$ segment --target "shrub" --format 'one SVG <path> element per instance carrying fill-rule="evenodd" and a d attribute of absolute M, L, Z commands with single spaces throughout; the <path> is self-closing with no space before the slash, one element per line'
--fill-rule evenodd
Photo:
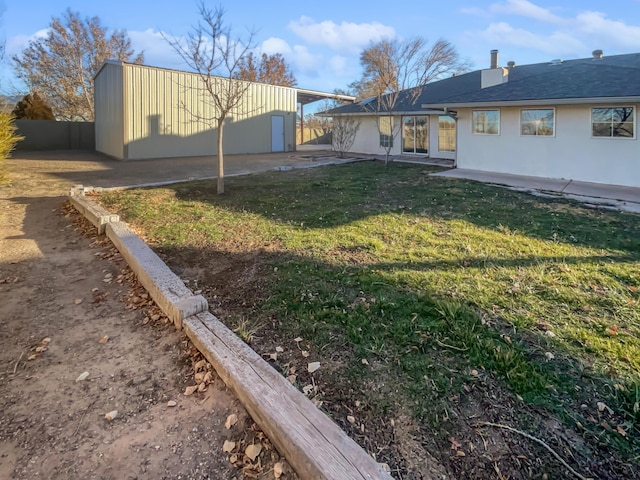
<path fill-rule="evenodd" d="M 5 176 L 3 165 L 4 160 L 8 157 L 13 150 L 17 142 L 24 138 L 16 134 L 17 127 L 14 122 L 14 117 L 6 112 L 0 112 L 0 180 L 2 180 Z"/>
<path fill-rule="evenodd" d="M 55 117 L 51 108 L 35 91 L 33 94 L 28 94 L 21 100 L 17 103 L 12 113 L 16 119 L 37 120 L 55 120 Z"/>

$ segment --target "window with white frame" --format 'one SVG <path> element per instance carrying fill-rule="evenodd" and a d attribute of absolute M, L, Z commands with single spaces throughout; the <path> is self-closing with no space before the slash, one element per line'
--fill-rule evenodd
<path fill-rule="evenodd" d="M 523 109 L 521 112 L 521 135 L 526 136 L 554 136 L 555 118 L 555 109 Z"/>
<path fill-rule="evenodd" d="M 635 126 L 635 114 L 634 107 L 600 107 L 596 108 L 592 108 L 592 137 L 634 138 Z"/>
<path fill-rule="evenodd" d="M 472 130 L 473 134 L 486 135 L 498 135 L 500 132 L 500 110 L 473 110 L 472 115 Z"/>
<path fill-rule="evenodd" d="M 456 122 L 452 117 L 445 115 L 439 116 L 438 131 L 438 150 L 442 152 L 455 152 L 456 148 Z"/>
<path fill-rule="evenodd" d="M 380 147 L 387 149 L 393 147 L 393 118 L 389 116 L 382 116 L 378 118 L 379 125 Z"/>

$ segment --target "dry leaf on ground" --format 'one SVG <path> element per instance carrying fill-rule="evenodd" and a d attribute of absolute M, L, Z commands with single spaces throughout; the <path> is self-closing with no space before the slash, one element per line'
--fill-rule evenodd
<path fill-rule="evenodd" d="M 185 396 L 189 396 L 193 394 L 198 388 L 198 385 L 193 385 L 195 386 L 190 386 L 186 387 L 184 394 Z"/>
<path fill-rule="evenodd" d="M 233 441 L 225 440 L 223 446 L 223 452 L 227 453 L 231 453 L 234 449 L 236 445 L 237 444 Z"/>
<path fill-rule="evenodd" d="M 251 461 L 255 461 L 255 460 L 261 452 L 262 448 L 261 444 L 252 444 L 247 447 L 245 451 L 245 455 L 251 459 Z"/>
<path fill-rule="evenodd" d="M 87 371 L 85 371 L 78 376 L 75 381 L 78 382 L 86 380 L 89 376 L 89 372 Z"/>
<path fill-rule="evenodd" d="M 274 464 L 274 475 L 276 479 L 278 479 L 282 476 L 284 468 L 282 462 L 278 462 Z"/>
<path fill-rule="evenodd" d="M 308 371 L 309 373 L 313 373 L 319 369 L 320 367 L 320 362 L 312 362 L 308 364 Z"/>
<path fill-rule="evenodd" d="M 232 414 L 228 416 L 225 423 L 225 428 L 229 429 L 237 423 L 238 419 L 236 414 Z"/>

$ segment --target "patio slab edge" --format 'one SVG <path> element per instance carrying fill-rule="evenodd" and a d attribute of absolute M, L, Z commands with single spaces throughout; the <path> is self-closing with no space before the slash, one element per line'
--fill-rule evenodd
<path fill-rule="evenodd" d="M 112 218 L 104 224 L 104 232 L 124 258 L 157 304 L 179 329 L 183 328 L 193 343 L 212 364 L 225 383 L 236 395 L 256 422 L 285 456 L 290 464 L 303 480 L 392 480 L 391 475 L 315 405 L 209 312 L 206 299 L 200 295 L 194 295 L 182 281 L 124 222 Z M 102 207 L 83 195 L 92 188 L 81 188 L 71 190 L 70 200 L 73 206 L 83 215 Z"/>

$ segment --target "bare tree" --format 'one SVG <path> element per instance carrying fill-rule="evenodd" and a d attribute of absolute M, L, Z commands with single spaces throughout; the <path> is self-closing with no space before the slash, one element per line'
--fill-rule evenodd
<path fill-rule="evenodd" d="M 371 45 L 361 53 L 360 59 L 363 69 L 363 77 L 350 85 L 357 91 L 358 98 L 370 98 L 363 102 L 365 109 L 375 115 L 381 146 L 385 151 L 385 164 L 389 163 L 389 155 L 402 126 L 394 124 L 394 114 L 399 101 L 407 108 L 417 101 L 421 91 L 419 87 L 444 76 L 465 71 L 470 67 L 470 62 L 461 59 L 455 48 L 447 41 L 440 39 L 430 47 L 423 38 L 417 37 L 406 41 L 384 39 Z"/>
<path fill-rule="evenodd" d="M 38 92 L 52 108 L 56 117 L 66 120 L 81 120 L 90 121 L 94 119 L 94 94 L 93 77 L 104 61 L 109 59 L 137 63 L 143 63 L 143 53 L 136 55 L 132 49 L 130 40 L 125 31 L 117 30 L 110 34 L 97 17 L 81 19 L 79 14 L 68 9 L 61 18 L 52 18 L 46 38 L 31 41 L 22 54 L 13 57 L 17 76 L 23 79 L 32 92 Z"/>
<path fill-rule="evenodd" d="M 258 61 L 252 52 L 241 60 L 238 73 L 236 74 L 235 78 L 252 82 L 256 82 L 274 85 L 293 87 L 297 84 L 295 76 L 287 64 L 283 56 L 279 53 L 271 55 L 263 53 Z"/>
<path fill-rule="evenodd" d="M 253 31 L 249 31 L 246 38 L 233 37 L 231 26 L 224 22 L 224 10 L 221 6 L 209 10 L 201 0 L 198 6 L 200 20 L 188 34 L 185 40 L 165 37 L 168 42 L 181 57 L 189 68 L 198 75 L 204 92 L 204 99 L 213 107 L 211 116 L 204 118 L 197 112 L 189 111 L 191 115 L 202 121 L 211 122 L 217 129 L 217 194 L 224 194 L 224 159 L 223 138 L 225 119 L 235 108 L 241 108 L 250 87 L 250 82 L 235 79 L 240 69 L 243 60 L 255 45 Z"/>
<path fill-rule="evenodd" d="M 344 154 L 352 147 L 361 124 L 360 120 L 350 117 L 337 116 L 333 118 L 332 133 L 332 149 L 338 152 L 340 158 L 344 158 Z"/>
<path fill-rule="evenodd" d="M 359 99 L 378 97 L 382 94 L 422 85 L 452 74 L 457 74 L 468 70 L 471 65 L 469 61 L 461 58 L 454 46 L 445 40 L 440 39 L 430 46 L 421 36 L 411 39 L 402 41 L 385 39 L 372 44 L 360 53 L 360 62 L 363 68 L 363 74 L 361 78 L 350 85 Z"/>

